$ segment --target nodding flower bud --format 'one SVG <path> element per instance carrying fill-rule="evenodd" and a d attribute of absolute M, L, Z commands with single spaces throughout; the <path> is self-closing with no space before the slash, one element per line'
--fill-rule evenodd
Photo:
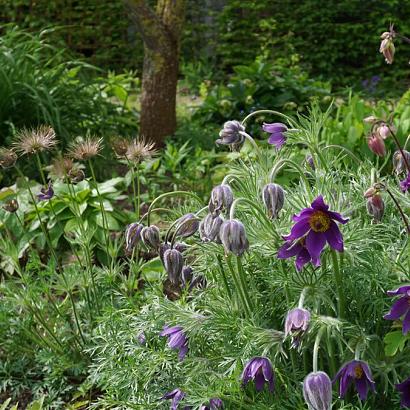
<path fill-rule="evenodd" d="M 19 206 L 18 201 L 15 199 L 13 199 L 7 202 L 3 205 L 3 209 L 7 211 L 7 212 L 14 213 L 18 210 Z"/>
<path fill-rule="evenodd" d="M 134 248 L 136 245 L 141 239 L 141 232 L 144 227 L 142 224 L 136 223 L 132 223 L 127 226 L 125 233 L 125 244 L 126 252 L 131 253 Z"/>
<path fill-rule="evenodd" d="M 310 167 L 314 172 L 315 169 L 315 165 L 313 157 L 311 155 L 307 155 L 305 158 L 305 164 Z"/>
<path fill-rule="evenodd" d="M 226 213 L 229 213 L 231 206 L 233 202 L 233 194 L 232 190 L 229 185 L 224 184 L 216 186 L 212 189 L 211 196 L 208 207 L 210 212 L 215 215 L 221 212 L 226 211 Z"/>
<path fill-rule="evenodd" d="M 373 124 L 377 122 L 378 120 L 378 118 L 372 115 L 370 116 L 369 116 L 363 119 L 363 123 L 364 122 L 368 124 Z"/>
<path fill-rule="evenodd" d="M 285 195 L 283 189 L 279 184 L 269 183 L 263 188 L 262 192 L 262 196 L 264 204 L 268 211 L 269 217 L 272 219 L 277 218 L 279 211 L 283 208 Z"/>
<path fill-rule="evenodd" d="M 85 174 L 83 170 L 74 168 L 67 173 L 68 177 L 72 183 L 77 183 L 83 181 L 85 178 Z"/>
<path fill-rule="evenodd" d="M 17 155 L 13 150 L 5 148 L 0 148 L 0 167 L 6 169 L 11 167 L 15 164 L 17 159 Z"/>
<path fill-rule="evenodd" d="M 330 378 L 325 372 L 321 371 L 312 372 L 305 377 L 303 384 L 303 395 L 306 402 L 309 410 L 330 410 L 332 405 L 332 383 Z"/>
<path fill-rule="evenodd" d="M 310 318 L 311 316 L 309 311 L 305 309 L 301 308 L 296 308 L 289 311 L 286 318 L 285 323 L 285 336 L 292 335 L 292 347 L 298 347 L 300 343 L 300 339 L 307 330 L 309 326 Z"/>
<path fill-rule="evenodd" d="M 383 54 L 384 57 L 387 64 L 392 64 L 393 62 L 395 52 L 395 48 L 393 40 L 394 36 L 395 33 L 391 31 L 392 32 L 384 32 L 381 36 L 382 41 L 381 42 L 379 52 Z"/>
<path fill-rule="evenodd" d="M 410 166 L 410 152 L 403 150 L 404 158 L 400 151 L 396 151 L 393 156 L 393 168 L 397 175 L 399 175 L 408 171 L 407 164 L 409 164 Z"/>
<path fill-rule="evenodd" d="M 223 128 L 219 133 L 220 138 L 216 140 L 216 143 L 220 145 L 227 145 L 231 147 L 231 149 L 235 150 L 239 150 L 244 141 L 245 137 L 240 133 L 245 131 L 245 127 L 239 122 L 235 120 L 225 122 Z"/>
<path fill-rule="evenodd" d="M 382 138 L 378 135 L 374 133 L 372 133 L 368 138 L 368 145 L 371 151 L 377 155 L 381 157 L 385 156 L 386 154 L 386 149 L 385 144 Z"/>
<path fill-rule="evenodd" d="M 181 278 L 182 269 L 184 263 L 182 254 L 178 250 L 174 249 L 169 249 L 164 252 L 163 259 L 163 263 L 169 279 L 173 284 L 178 284 Z"/>
<path fill-rule="evenodd" d="M 377 127 L 377 134 L 383 139 L 384 139 L 388 138 L 391 134 L 391 130 L 389 126 L 385 123 L 384 123 Z"/>
<path fill-rule="evenodd" d="M 217 243 L 221 243 L 219 235 L 220 228 L 224 221 L 222 217 L 218 215 L 213 215 L 209 212 L 201 222 L 199 229 L 200 231 L 200 236 L 203 242 L 211 242 L 213 241 Z"/>
<path fill-rule="evenodd" d="M 367 209 L 368 213 L 372 216 L 375 222 L 380 222 L 383 216 L 385 207 L 384 202 L 380 194 L 375 194 L 367 198 Z"/>
<path fill-rule="evenodd" d="M 155 250 L 157 250 L 160 244 L 160 232 L 158 227 L 154 225 L 149 225 L 151 226 L 145 227 L 143 228 L 141 232 L 141 238 L 143 242 L 146 246 L 151 248 Z"/>
<path fill-rule="evenodd" d="M 183 237 L 187 237 L 191 236 L 196 233 L 199 227 L 199 220 L 195 214 L 191 213 L 187 213 L 189 214 L 184 215 L 178 219 L 176 224 L 177 228 L 176 227 L 177 236 Z"/>
<path fill-rule="evenodd" d="M 145 332 L 140 332 L 142 333 L 139 333 L 137 337 L 137 341 L 138 341 L 140 345 L 145 346 L 146 344 L 146 337 L 144 333 Z"/>
<path fill-rule="evenodd" d="M 241 256 L 249 247 L 249 243 L 246 234 L 245 227 L 240 221 L 233 219 L 224 222 L 220 229 L 220 238 L 223 245 L 226 253 L 231 252 L 237 256 Z"/>
<path fill-rule="evenodd" d="M 188 292 L 192 291 L 192 289 L 197 288 L 205 288 L 207 283 L 205 277 L 202 275 L 195 275 L 194 276 L 192 267 L 188 266 L 184 266 L 182 270 L 181 279 L 182 284 L 184 287 L 188 287 Z"/>

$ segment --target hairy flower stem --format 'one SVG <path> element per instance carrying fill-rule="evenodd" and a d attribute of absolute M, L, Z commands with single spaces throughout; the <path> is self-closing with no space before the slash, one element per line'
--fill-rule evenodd
<path fill-rule="evenodd" d="M 410 172 L 410 165 L 407 160 L 406 155 L 405 155 L 397 137 L 390 126 L 391 125 L 387 125 L 388 128 L 395 142 L 397 148 L 400 152 L 404 162 L 408 171 L 409 174 Z"/>
<path fill-rule="evenodd" d="M 133 194 L 134 212 L 135 210 L 137 221 L 140 217 L 140 175 L 139 164 L 136 166 L 133 164 L 128 160 L 127 160 L 129 168 L 130 168 L 131 172 L 131 179 L 133 191 Z M 135 174 L 135 168 L 137 172 Z"/>
<path fill-rule="evenodd" d="M 200 203 L 202 202 L 200 198 L 195 194 L 191 192 L 187 191 L 174 191 L 170 192 L 167 192 L 160 195 L 153 200 L 150 205 L 148 209 L 146 214 L 141 218 L 140 223 L 146 215 L 147 219 L 147 224 L 149 227 L 150 223 L 150 215 L 152 212 L 155 204 L 160 200 L 167 197 L 174 196 L 189 196 L 195 199 Z"/>
<path fill-rule="evenodd" d="M 241 124 L 243 125 L 245 124 L 247 120 L 256 115 L 263 114 L 273 114 L 281 117 L 286 119 L 289 123 L 293 123 L 293 121 L 291 118 L 284 114 L 280 112 L 273 110 L 258 110 L 249 114 L 242 120 Z"/>
<path fill-rule="evenodd" d="M 226 256 L 226 261 L 230 271 L 237 291 L 241 300 L 243 308 L 245 312 L 247 317 L 251 317 L 251 311 L 245 296 L 242 290 L 242 287 L 239 279 L 238 278 L 234 268 L 232 264 L 231 257 L 231 255 L 227 255 L 229 256 Z"/>
<path fill-rule="evenodd" d="M 338 258 L 336 251 L 332 250 L 331 252 L 333 267 L 334 276 L 336 284 L 338 295 L 338 315 L 340 319 L 344 319 L 345 315 L 345 297 L 343 285 L 343 281 L 340 269 Z"/>
<path fill-rule="evenodd" d="M 259 157 L 261 154 L 261 152 L 258 146 L 253 138 L 247 133 L 243 131 L 239 131 L 239 135 L 240 134 L 246 138 L 252 145 L 255 149 L 255 150 Z"/>
<path fill-rule="evenodd" d="M 302 292 L 301 292 L 298 304 L 298 308 L 300 309 L 304 308 L 303 307 L 306 295 L 308 291 L 308 288 L 306 287 L 304 288 L 303 288 Z"/>
<path fill-rule="evenodd" d="M 221 257 L 220 255 L 216 255 L 216 258 L 219 268 L 226 291 L 230 300 L 232 299 L 232 295 L 229 285 L 222 262 Z"/>
<path fill-rule="evenodd" d="M 110 249 L 109 230 L 107 217 L 103 202 L 103 199 L 101 195 L 98 187 L 98 183 L 96 178 L 93 165 L 91 160 L 89 158 L 88 163 L 98 198 L 101 212 L 104 232 L 105 233 L 106 251 L 111 272 L 113 269 L 113 259 L 111 254 Z"/>
<path fill-rule="evenodd" d="M 313 351 L 313 372 L 317 372 L 318 370 L 318 353 L 320 345 L 321 338 L 323 333 L 325 329 L 324 327 L 321 327 L 318 332 L 315 341 Z"/>
<path fill-rule="evenodd" d="M 242 262 L 242 257 L 238 255 L 237 260 L 237 265 L 239 277 L 243 291 L 243 293 L 247 301 L 247 303 L 251 310 L 253 310 L 254 306 L 251 298 L 248 291 L 248 286 L 246 282 L 246 277 Z"/>
<path fill-rule="evenodd" d="M 410 226 L 406 216 L 405 215 L 400 205 L 397 200 L 392 193 L 386 186 L 385 189 L 386 191 L 392 199 L 395 205 L 398 210 L 405 225 L 407 232 L 408 235 L 410 235 Z"/>

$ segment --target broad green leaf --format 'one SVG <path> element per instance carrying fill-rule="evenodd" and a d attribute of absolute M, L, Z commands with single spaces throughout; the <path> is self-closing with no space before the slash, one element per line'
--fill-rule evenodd
<path fill-rule="evenodd" d="M 386 334 L 384 338 L 385 348 L 385 354 L 388 356 L 394 356 L 397 352 L 398 351 L 402 351 L 408 338 L 404 335 L 403 334 L 401 330 L 397 330 L 399 331 L 394 331 Z"/>

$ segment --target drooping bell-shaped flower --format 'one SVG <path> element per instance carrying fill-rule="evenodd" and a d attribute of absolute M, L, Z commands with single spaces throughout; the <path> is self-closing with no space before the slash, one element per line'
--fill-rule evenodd
<path fill-rule="evenodd" d="M 243 143 L 245 138 L 241 133 L 245 131 L 245 127 L 239 122 L 235 120 L 225 122 L 223 128 L 219 133 L 220 138 L 216 140 L 216 143 L 220 145 L 228 145 L 233 151 L 239 150 Z"/>
<path fill-rule="evenodd" d="M 242 383 L 244 386 L 252 380 L 254 381 L 256 390 L 258 391 L 262 391 L 266 382 L 270 392 L 274 392 L 274 374 L 272 365 L 269 359 L 265 357 L 255 357 L 246 364 L 241 377 Z"/>
<path fill-rule="evenodd" d="M 181 390 L 177 388 L 172 391 L 165 394 L 161 399 L 162 400 L 172 400 L 170 410 L 177 410 L 179 405 L 180 401 L 182 401 L 185 396 L 185 393 L 181 391 Z"/>
<path fill-rule="evenodd" d="M 222 409 L 223 407 L 223 403 L 221 399 L 217 398 L 211 398 L 208 405 L 202 405 L 200 408 L 200 410 L 215 410 Z"/>
<path fill-rule="evenodd" d="M 208 207 L 210 213 L 217 216 L 220 212 L 224 212 L 229 213 L 232 204 L 234 199 L 232 190 L 230 186 L 226 184 L 222 184 L 217 186 L 212 189 L 211 196 Z"/>
<path fill-rule="evenodd" d="M 407 192 L 410 188 L 410 172 L 409 172 L 404 180 L 400 181 L 400 187 L 402 192 Z"/>
<path fill-rule="evenodd" d="M 285 322 L 285 336 L 292 335 L 292 347 L 298 347 L 301 339 L 303 335 L 308 329 L 311 315 L 309 311 L 303 308 L 294 308 L 288 312 Z"/>
<path fill-rule="evenodd" d="M 384 314 L 384 319 L 389 320 L 398 320 L 403 317 L 403 324 L 402 331 L 405 336 L 410 330 L 410 286 L 406 285 L 392 291 L 388 291 L 387 294 L 390 296 L 402 296 L 394 302 L 389 312 L 385 316 Z"/>
<path fill-rule="evenodd" d="M 179 218 L 176 222 L 177 236 L 185 238 L 194 235 L 197 231 L 199 227 L 199 221 L 198 217 L 194 214 L 192 213 L 188 213 Z"/>
<path fill-rule="evenodd" d="M 369 147 L 372 152 L 381 157 L 385 156 L 386 154 L 386 149 L 384 141 L 378 134 L 374 133 L 373 133 L 368 136 L 367 142 Z"/>
<path fill-rule="evenodd" d="M 17 200 L 15 199 L 11 199 L 13 200 L 8 201 L 3 205 L 3 209 L 7 211 L 7 212 L 14 213 L 19 209 L 19 204 Z"/>
<path fill-rule="evenodd" d="M 281 246 L 278 251 L 277 257 L 280 259 L 287 259 L 296 256 L 295 263 L 296 269 L 301 272 L 303 266 L 312 261 L 312 257 L 306 247 L 306 239 L 307 238 L 303 237 L 296 241 L 291 240 L 285 242 L 285 244 Z"/>
<path fill-rule="evenodd" d="M 406 163 L 410 165 L 410 152 L 404 150 L 403 149 L 404 159 L 402 154 L 398 149 L 393 155 L 393 168 L 397 175 L 399 175 L 403 173 L 406 173 L 408 170 Z"/>
<path fill-rule="evenodd" d="M 395 48 L 393 40 L 394 36 L 394 32 L 390 31 L 391 32 L 386 32 L 382 33 L 381 38 L 382 39 L 379 50 L 383 55 L 387 64 L 392 64 L 393 62 L 395 52 Z"/>
<path fill-rule="evenodd" d="M 237 256 L 241 256 L 249 247 L 249 243 L 246 234 L 245 228 L 243 224 L 239 221 L 234 219 L 230 219 L 225 221 L 222 225 L 220 229 L 220 238 L 223 245 L 226 253 L 231 252 Z"/>
<path fill-rule="evenodd" d="M 180 361 L 184 359 L 188 351 L 188 340 L 181 326 L 174 326 L 172 327 L 164 326 L 163 330 L 160 332 L 160 336 L 168 337 L 168 342 L 167 344 L 169 348 L 179 350 L 178 356 Z"/>
<path fill-rule="evenodd" d="M 283 188 L 279 184 L 270 183 L 265 185 L 262 191 L 262 196 L 264 204 L 267 209 L 270 218 L 274 219 L 278 217 L 279 211 L 283 208 L 285 195 Z"/>
<path fill-rule="evenodd" d="M 352 360 L 341 367 L 341 368 L 336 375 L 333 384 L 339 379 L 339 397 L 344 398 L 351 384 L 355 384 L 354 385 L 359 395 L 360 400 L 364 401 L 367 397 L 369 390 L 375 391 L 375 383 L 372 378 L 371 370 L 366 362 L 359 360 Z"/>
<path fill-rule="evenodd" d="M 321 371 L 312 372 L 305 377 L 303 384 L 303 395 L 306 402 L 309 410 L 330 410 L 332 405 L 332 383 L 330 378 L 325 372 Z"/>
<path fill-rule="evenodd" d="M 54 192 L 53 187 L 51 181 L 50 181 L 46 187 L 42 187 L 39 194 L 37 194 L 37 197 L 39 201 L 49 200 L 50 199 L 54 196 Z"/>
<path fill-rule="evenodd" d="M 325 203 L 321 194 L 312 202 L 311 206 L 302 210 L 298 215 L 294 215 L 293 219 L 296 223 L 292 228 L 290 234 L 282 238 L 288 241 L 297 241 L 305 237 L 305 245 L 315 267 L 320 265 L 320 256 L 326 242 L 336 251 L 343 252 L 344 248 L 343 239 L 342 235 L 336 222 L 343 224 L 347 223 L 349 219 L 344 219 L 339 212 L 329 211 L 329 206 Z"/>
<path fill-rule="evenodd" d="M 202 241 L 207 242 L 212 242 L 221 243 L 219 235 L 221 225 L 223 224 L 224 220 L 220 215 L 214 215 L 210 213 L 205 216 L 205 217 L 201 222 L 199 227 L 200 235 Z"/>
<path fill-rule="evenodd" d="M 144 244 L 148 247 L 152 249 L 156 250 L 159 248 L 160 242 L 160 232 L 158 227 L 154 225 L 149 225 L 151 226 L 144 227 L 141 232 L 141 238 Z"/>
<path fill-rule="evenodd" d="M 280 149 L 285 143 L 286 142 L 286 138 L 285 133 L 288 129 L 286 125 L 282 123 L 275 123 L 267 124 L 269 123 L 264 123 L 262 127 L 263 131 L 270 133 L 270 135 L 268 141 L 269 144 L 275 145 L 276 149 Z"/>
<path fill-rule="evenodd" d="M 125 244 L 126 252 L 131 253 L 134 248 L 136 245 L 141 239 L 141 232 L 144 226 L 142 224 L 136 223 L 132 223 L 127 226 L 125 233 Z"/>
<path fill-rule="evenodd" d="M 396 389 L 401 393 L 401 407 L 405 407 L 410 408 L 410 377 L 401 383 L 395 385 Z"/>
<path fill-rule="evenodd" d="M 178 284 L 181 278 L 182 269 L 184 264 L 182 253 L 175 249 L 169 249 L 164 252 L 163 258 L 164 260 L 163 264 L 169 279 L 173 284 Z"/>
<path fill-rule="evenodd" d="M 380 222 L 383 216 L 385 207 L 384 204 L 383 197 L 379 194 L 374 194 L 367 199 L 367 201 L 366 205 L 368 213 L 372 216 L 375 222 Z"/>

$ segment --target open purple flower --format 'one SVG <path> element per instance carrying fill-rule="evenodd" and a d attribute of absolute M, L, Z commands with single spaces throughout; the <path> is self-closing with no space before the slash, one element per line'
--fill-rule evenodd
<path fill-rule="evenodd" d="M 172 349 L 178 349 L 179 351 L 178 358 L 182 361 L 185 357 L 188 351 L 188 341 L 182 327 L 178 326 L 170 327 L 164 325 L 163 331 L 160 332 L 160 336 L 164 336 L 168 337 L 168 346 Z"/>
<path fill-rule="evenodd" d="M 292 335 L 292 347 L 298 347 L 301 338 L 308 328 L 311 315 L 309 311 L 305 309 L 301 308 L 294 308 L 288 312 L 285 322 L 285 336 Z"/>
<path fill-rule="evenodd" d="M 402 407 L 410 407 L 410 377 L 403 382 L 395 385 L 396 389 L 401 393 L 401 401 L 400 403 Z"/>
<path fill-rule="evenodd" d="M 410 287 L 408 284 L 407 286 L 403 286 L 393 291 L 389 291 L 386 293 L 390 296 L 394 296 L 401 295 L 399 299 L 394 302 L 388 314 L 384 315 L 384 319 L 391 320 L 399 320 L 404 315 L 402 332 L 405 336 L 410 330 Z"/>
<path fill-rule="evenodd" d="M 309 263 L 312 259 L 306 247 L 305 242 L 306 242 L 305 237 L 303 237 L 297 241 L 286 241 L 284 245 L 278 250 L 278 255 L 277 255 L 279 259 L 287 259 L 291 257 L 296 256 L 295 264 L 298 271 L 302 269 L 305 264 Z"/>
<path fill-rule="evenodd" d="M 274 374 L 272 365 L 269 359 L 265 357 L 255 357 L 246 364 L 241 377 L 243 385 L 246 385 L 249 381 L 254 380 L 256 391 L 262 391 L 264 387 L 265 382 L 268 384 L 270 392 L 274 392 Z"/>
<path fill-rule="evenodd" d="M 263 131 L 270 133 L 271 135 L 269 136 L 268 143 L 274 145 L 279 150 L 286 141 L 286 137 L 284 133 L 288 130 L 286 129 L 288 129 L 286 125 L 282 123 L 275 123 L 267 124 L 269 123 L 264 123 L 262 127 Z"/>
<path fill-rule="evenodd" d="M 181 391 L 181 390 L 177 388 L 172 391 L 165 394 L 161 399 L 162 400 L 172 400 L 170 409 L 173 410 L 177 410 L 178 408 L 179 402 L 185 397 L 185 393 Z"/>
<path fill-rule="evenodd" d="M 410 188 L 410 172 L 409 172 L 404 180 L 400 181 L 400 187 L 402 191 L 403 192 L 407 192 Z"/>
<path fill-rule="evenodd" d="M 51 199 L 54 195 L 54 192 L 53 187 L 51 181 L 50 181 L 46 187 L 42 187 L 39 194 L 37 194 L 37 196 L 38 200 L 42 201 Z"/>
<path fill-rule="evenodd" d="M 367 396 L 369 390 L 375 391 L 375 383 L 372 379 L 371 371 L 367 363 L 363 361 L 357 360 L 352 360 L 344 365 L 338 372 L 335 377 L 333 384 L 338 378 L 340 382 L 339 387 L 339 397 L 344 398 L 349 388 L 350 384 L 354 382 L 355 386 L 361 401 L 366 400 Z"/>
<path fill-rule="evenodd" d="M 293 219 L 296 223 L 292 228 L 290 234 L 282 238 L 288 241 L 296 241 L 306 237 L 305 245 L 314 265 L 319 267 L 321 253 L 327 241 L 332 248 L 342 253 L 344 248 L 342 235 L 335 221 L 344 224 L 348 222 L 348 219 L 344 219 L 340 213 L 329 211 L 329 206 L 324 201 L 321 195 L 312 202 L 311 206 L 302 210 L 298 215 L 294 215 Z M 306 258 L 306 254 L 302 255 Z"/>

